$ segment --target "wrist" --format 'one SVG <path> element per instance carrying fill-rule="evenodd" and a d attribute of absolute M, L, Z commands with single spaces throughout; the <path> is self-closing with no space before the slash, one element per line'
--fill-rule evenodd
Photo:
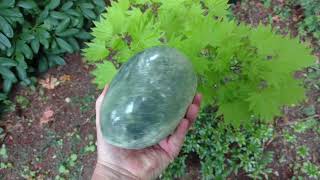
<path fill-rule="evenodd" d="M 92 180 L 140 180 L 140 179 L 131 173 L 126 170 L 122 169 L 122 168 L 111 165 L 107 165 L 97 162 L 92 178 Z"/>

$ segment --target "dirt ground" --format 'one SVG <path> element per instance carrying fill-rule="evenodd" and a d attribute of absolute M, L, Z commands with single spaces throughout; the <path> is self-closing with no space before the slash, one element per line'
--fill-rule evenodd
<path fill-rule="evenodd" d="M 91 80 L 89 73 L 89 67 L 83 64 L 79 55 L 72 55 L 66 59 L 67 65 L 50 70 L 42 79 L 52 80 L 46 84 L 54 86 L 54 89 L 47 89 L 40 85 L 33 91 L 29 89 L 22 88 L 18 88 L 11 98 L 22 96 L 28 99 L 27 107 L 21 107 L 17 106 L 15 111 L 6 115 L 1 122 L 1 127 L 5 127 L 5 131 L 6 135 L 3 139 L 5 145 L 8 153 L 8 162 L 11 162 L 14 168 L 0 170 L 0 179 L 20 179 L 24 176 L 44 177 L 45 178 L 62 176 L 69 171 L 74 179 L 89 179 L 91 175 L 96 161 L 95 145 L 95 117 L 94 106 L 95 100 L 98 94 Z"/>

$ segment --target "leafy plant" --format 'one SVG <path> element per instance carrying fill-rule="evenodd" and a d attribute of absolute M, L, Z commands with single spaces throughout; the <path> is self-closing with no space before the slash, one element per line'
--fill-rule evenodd
<path fill-rule="evenodd" d="M 107 12 L 102 15 L 100 21 L 96 22 L 92 34 L 95 38 L 88 44 L 88 48 L 84 49 L 84 53 L 89 63 L 96 63 L 97 69 L 92 73 L 96 76 L 95 83 L 102 88 L 113 76 L 116 72 L 116 67 L 127 61 L 130 57 L 146 48 L 159 45 L 165 45 L 177 48 L 189 57 L 199 78 L 198 90 L 204 95 L 205 105 L 214 104 L 219 106 L 218 115 L 223 115 L 226 123 L 237 125 L 250 122 L 250 119 L 261 119 L 269 122 L 273 117 L 281 114 L 280 108 L 284 105 L 293 104 L 304 99 L 304 88 L 300 85 L 302 81 L 294 79 L 293 75 L 295 71 L 309 66 L 314 63 L 315 59 L 311 54 L 311 50 L 299 43 L 299 39 L 292 39 L 273 33 L 271 27 L 260 25 L 255 28 L 228 19 L 228 5 L 226 0 L 204 0 L 200 1 L 184 0 L 130 0 L 121 0 L 112 3 Z"/>
<path fill-rule="evenodd" d="M 0 4 L 0 82 L 3 86 L 0 86 L 0 100 L 5 99 L 13 84 L 19 82 L 24 85 L 31 85 L 30 75 L 39 72 L 43 72 L 56 65 L 65 65 L 64 59 L 62 58 L 65 53 L 72 53 L 80 50 L 80 46 L 82 41 L 91 39 L 91 35 L 87 32 L 92 20 L 96 20 L 98 16 L 105 8 L 104 0 L 46 0 L 42 1 L 28 0 L 3 0 Z"/>
<path fill-rule="evenodd" d="M 228 125 L 226 126 L 222 124 L 220 119 L 215 118 L 214 112 L 203 112 L 195 123 L 194 126 L 188 134 L 180 155 L 169 167 L 161 177 L 161 179 L 171 179 L 184 176 L 186 171 L 186 158 L 191 154 L 198 157 L 200 161 L 200 170 L 202 179 L 225 179 L 232 174 L 237 174 L 240 170 L 244 170 L 248 175 L 254 178 L 265 177 L 271 172 L 266 166 L 273 160 L 273 154 L 270 152 L 265 152 L 263 146 L 266 142 L 272 138 L 273 134 L 273 129 L 265 125 L 255 125 L 242 130 L 236 129 Z"/>

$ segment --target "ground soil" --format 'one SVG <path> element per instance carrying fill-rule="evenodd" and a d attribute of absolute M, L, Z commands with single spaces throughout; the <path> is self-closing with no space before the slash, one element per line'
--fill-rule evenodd
<path fill-rule="evenodd" d="M 49 77 L 53 77 L 57 78 L 65 76 L 71 77 L 68 81 L 62 82 L 58 86 L 51 90 L 45 89 L 39 84 L 34 92 L 29 89 L 18 87 L 12 98 L 19 96 L 24 96 L 30 101 L 29 105 L 25 110 L 17 106 L 15 111 L 2 117 L 2 127 L 5 127 L 6 136 L 3 140 L 8 152 L 9 157 L 8 162 L 11 162 L 15 168 L 11 168 L 8 170 L 0 170 L 0 179 L 20 179 L 23 174 L 35 172 L 37 177 L 42 176 L 47 178 L 58 176 L 58 169 L 62 164 L 72 172 L 76 172 L 71 176 L 78 180 L 77 176 L 81 179 L 89 179 L 96 161 L 96 153 L 83 153 L 83 149 L 88 145 L 95 142 L 95 121 L 94 102 L 98 94 L 93 84 L 92 84 L 88 66 L 84 65 L 79 55 L 73 55 L 66 58 L 67 65 L 50 70 L 47 74 L 39 79 L 45 79 Z M 67 159 L 73 153 L 78 155 L 78 160 L 74 167 L 68 167 Z M 53 111 L 53 116 L 41 123 L 44 113 L 49 111 Z M 93 136 L 93 140 L 89 138 Z"/>

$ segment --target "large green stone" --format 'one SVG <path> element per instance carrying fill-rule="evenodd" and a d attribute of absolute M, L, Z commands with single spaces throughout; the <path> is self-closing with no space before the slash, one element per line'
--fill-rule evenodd
<path fill-rule="evenodd" d="M 154 47 L 137 54 L 121 67 L 119 71 L 110 84 L 109 89 L 103 101 L 101 111 L 101 127 L 102 133 L 106 141 L 111 144 L 119 147 L 131 149 L 139 149 L 154 145 L 174 131 L 180 121 L 185 115 L 187 107 L 191 103 L 196 92 L 197 80 L 196 75 L 191 64 L 183 54 L 172 48 L 164 47 Z"/>

